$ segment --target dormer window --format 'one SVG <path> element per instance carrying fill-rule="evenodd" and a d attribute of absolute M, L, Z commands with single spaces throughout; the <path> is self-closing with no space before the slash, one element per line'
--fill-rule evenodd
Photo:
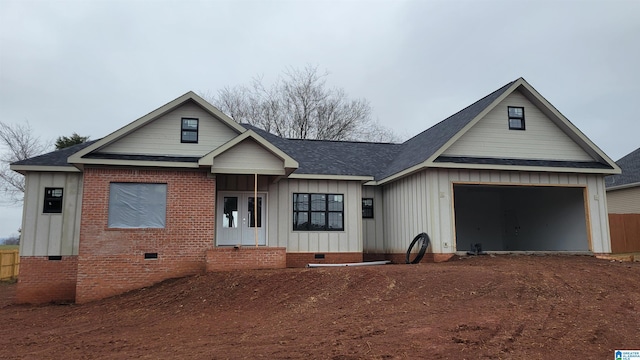
<path fill-rule="evenodd" d="M 181 143 L 198 143 L 198 118 L 182 118 L 181 131 Z"/>
<path fill-rule="evenodd" d="M 525 126 L 524 107 L 508 107 L 508 112 L 509 130 L 525 130 Z"/>

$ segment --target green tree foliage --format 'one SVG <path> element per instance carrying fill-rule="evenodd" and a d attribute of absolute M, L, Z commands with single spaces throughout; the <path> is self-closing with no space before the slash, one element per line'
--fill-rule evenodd
<path fill-rule="evenodd" d="M 81 136 L 78 134 L 74 132 L 71 136 L 67 137 L 68 136 L 62 136 L 58 137 L 55 143 L 55 146 L 56 150 L 60 150 L 74 145 L 79 144 L 86 142 L 89 138 L 89 136 Z"/>

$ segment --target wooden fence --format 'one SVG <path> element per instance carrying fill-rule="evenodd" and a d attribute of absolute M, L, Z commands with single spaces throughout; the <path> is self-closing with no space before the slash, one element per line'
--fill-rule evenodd
<path fill-rule="evenodd" d="M 609 214 L 610 231 L 611 239 L 611 247 L 612 253 L 625 253 L 640 252 L 640 214 Z"/>
<path fill-rule="evenodd" d="M 6 280 L 13 279 L 17 278 L 19 269 L 19 262 L 20 258 L 18 249 L 13 249 L 9 250 L 0 250 L 0 280 Z"/>

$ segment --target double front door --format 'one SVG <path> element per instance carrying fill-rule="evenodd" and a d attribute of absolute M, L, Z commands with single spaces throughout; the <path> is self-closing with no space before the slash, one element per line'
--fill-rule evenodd
<path fill-rule="evenodd" d="M 256 244 L 256 235 L 258 245 L 266 245 L 266 197 L 264 193 L 258 193 L 257 196 L 253 193 L 233 192 L 222 192 L 218 194 L 217 212 L 217 245 L 222 246 L 229 245 L 233 246 L 238 245 L 242 245 L 247 246 Z"/>

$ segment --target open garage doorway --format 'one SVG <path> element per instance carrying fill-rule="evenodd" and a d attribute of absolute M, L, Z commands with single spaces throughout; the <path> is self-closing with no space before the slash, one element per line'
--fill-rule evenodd
<path fill-rule="evenodd" d="M 589 239 L 585 216 L 584 187 L 505 186 L 454 184 L 455 227 L 456 235 L 456 251 L 469 251 L 473 245 L 480 243 L 483 251 L 561 251 L 584 252 L 590 250 Z"/>

